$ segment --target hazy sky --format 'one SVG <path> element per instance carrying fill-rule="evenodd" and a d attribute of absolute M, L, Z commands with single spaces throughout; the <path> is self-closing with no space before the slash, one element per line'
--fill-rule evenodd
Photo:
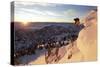
<path fill-rule="evenodd" d="M 29 22 L 33 21 L 32 22 L 38 21 L 41 22 L 73 22 L 73 18 L 78 17 L 81 19 L 85 16 L 86 16 L 86 14 L 90 11 L 94 9 L 96 9 L 96 7 L 94 6 L 84 6 L 76 5 L 78 6 L 74 5 L 60 4 L 46 3 L 41 3 L 27 2 L 16 2 L 14 3 L 15 9 L 14 9 L 15 11 L 14 16 L 15 20 L 14 21 Z"/>

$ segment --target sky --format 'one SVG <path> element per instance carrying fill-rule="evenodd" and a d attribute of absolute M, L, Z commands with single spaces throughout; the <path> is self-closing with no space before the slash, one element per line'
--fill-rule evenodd
<path fill-rule="evenodd" d="M 61 4 L 47 3 L 30 2 L 17 1 L 15 2 L 14 3 L 14 21 L 25 22 L 74 22 L 73 19 L 77 17 L 81 19 L 88 14 L 91 10 L 96 9 L 96 6 L 89 6 L 75 5 Z"/>

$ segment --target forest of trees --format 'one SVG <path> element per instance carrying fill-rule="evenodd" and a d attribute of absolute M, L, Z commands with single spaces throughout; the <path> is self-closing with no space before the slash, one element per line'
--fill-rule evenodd
<path fill-rule="evenodd" d="M 64 46 L 66 46 L 70 43 L 76 40 L 77 39 L 79 30 L 75 29 L 72 28 L 74 27 L 70 27 L 70 25 L 68 29 L 62 26 L 50 25 L 52 26 L 47 26 L 37 30 L 33 31 L 34 30 L 21 29 L 17 29 L 13 32 L 15 32 L 15 38 L 14 42 L 15 40 L 14 51 L 14 58 L 17 59 L 17 58 L 22 56 L 27 55 L 35 54 L 36 52 L 36 50 L 40 50 L 45 49 L 48 51 L 50 51 L 51 48 L 58 48 Z"/>

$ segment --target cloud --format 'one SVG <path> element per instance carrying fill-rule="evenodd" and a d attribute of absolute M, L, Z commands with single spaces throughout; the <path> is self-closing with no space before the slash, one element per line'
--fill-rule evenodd
<path fill-rule="evenodd" d="M 68 9 L 70 8 L 66 9 L 60 9 L 64 7 L 67 8 L 64 6 L 60 6 L 60 8 L 58 4 L 48 3 L 42 3 L 30 2 L 26 2 L 22 1 L 24 2 L 15 2 L 15 10 L 16 16 L 18 16 L 22 18 L 23 17 L 27 19 L 28 18 L 36 18 L 37 19 L 38 18 L 42 20 L 42 19 L 46 20 L 46 18 L 53 19 L 68 20 L 70 21 L 71 20 L 75 17 L 77 17 L 79 14 L 77 10 L 75 9 Z M 21 16 L 22 15 L 24 16 Z"/>
<path fill-rule="evenodd" d="M 35 2 L 27 1 L 29 2 L 20 1 L 16 1 L 15 4 L 16 8 L 17 6 L 22 7 L 26 6 L 30 8 L 30 6 L 33 7 L 31 6 L 35 7 L 34 6 L 47 7 L 56 7 L 57 5 L 58 4 L 50 3 L 45 3 Z"/>
<path fill-rule="evenodd" d="M 29 6 L 27 5 L 34 5 L 36 3 L 29 1 L 26 2 L 22 1 L 15 1 L 15 5 L 19 6 L 17 5 L 21 6 L 20 5 L 26 6 L 25 5 Z"/>
<path fill-rule="evenodd" d="M 15 4 L 15 13 L 17 13 L 24 12 L 29 13 L 33 15 L 39 15 L 43 16 L 41 15 L 46 16 L 48 16 L 57 17 L 61 15 L 57 13 L 52 10 L 50 10 L 49 12 L 48 7 L 50 8 L 51 7 L 56 7 L 57 5 L 58 4 L 48 3 L 41 3 L 35 2 L 31 2 L 27 1 L 29 2 L 20 1 L 16 1 Z"/>
<path fill-rule="evenodd" d="M 39 11 L 41 10 L 35 9 L 28 9 L 24 8 L 20 8 L 17 10 L 16 8 L 15 13 L 25 12 L 23 13 L 29 13 L 29 14 L 37 16 L 37 15 L 46 16 L 58 17 L 61 16 L 60 14 L 53 11 L 43 10 Z"/>
<path fill-rule="evenodd" d="M 45 13 L 48 15 L 56 17 L 62 16 L 60 14 L 53 11 L 47 11 L 46 9 Z"/>
<path fill-rule="evenodd" d="M 70 16 L 76 16 L 77 15 L 77 11 L 72 9 L 69 9 L 63 12 L 65 14 L 63 15 Z"/>

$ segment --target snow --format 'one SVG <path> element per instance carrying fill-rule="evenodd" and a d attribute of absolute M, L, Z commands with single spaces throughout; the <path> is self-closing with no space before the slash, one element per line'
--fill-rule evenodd
<path fill-rule="evenodd" d="M 95 11 L 91 11 L 86 18 L 84 19 L 86 22 L 84 22 L 84 24 L 86 27 L 79 32 L 79 35 L 77 40 L 73 42 L 75 43 L 72 44 L 74 44 L 73 48 L 72 45 L 65 46 L 66 51 L 67 51 L 64 56 L 64 57 L 60 59 L 62 60 L 58 60 L 60 61 L 56 63 L 60 63 L 73 62 L 88 61 L 93 61 L 97 59 L 97 17 L 95 16 L 97 16 Z M 43 55 L 40 57 L 35 61 L 28 63 L 31 64 L 45 64 L 45 56 Z M 93 17 L 90 21 L 90 19 L 87 21 L 87 17 L 89 18 L 89 17 Z M 71 53 L 72 55 L 72 56 L 69 60 L 68 57 Z"/>
<path fill-rule="evenodd" d="M 84 20 L 85 20 L 84 25 L 86 26 L 81 32 L 80 30 L 79 36 L 77 40 L 77 45 L 80 50 L 81 53 L 83 54 L 84 58 L 83 60 L 86 61 L 90 61 L 98 59 L 97 58 L 97 12 L 92 10 L 86 17 Z M 90 18 L 91 18 L 91 19 L 90 20 Z"/>
<path fill-rule="evenodd" d="M 64 46 L 61 50 L 60 48 L 60 53 L 59 51 L 60 55 L 63 55 L 63 53 L 65 53 L 64 56 L 57 62 L 52 62 L 49 64 L 60 63 L 73 62 L 77 62 L 82 61 L 83 57 L 83 56 L 80 52 L 78 48 L 77 49 L 76 41 L 73 43 L 75 44 L 72 48 L 72 44 L 71 44 L 67 46 Z M 46 64 L 45 59 L 45 55 L 43 55 L 41 56 L 34 61 L 28 63 L 31 64 Z M 71 58 L 72 59 L 68 59 L 68 56 L 72 53 L 73 54 Z M 49 57 L 52 59 L 54 57 Z"/>
<path fill-rule="evenodd" d="M 91 12 L 84 18 L 83 23 L 85 27 L 82 29 L 81 27 L 79 31 L 77 27 L 77 30 L 80 32 L 71 32 L 70 35 L 74 35 L 77 34 L 75 35 L 79 34 L 77 40 L 76 39 L 73 43 L 72 40 L 69 45 L 64 46 L 60 47 L 59 48 L 58 56 L 60 56 L 60 59 L 56 62 L 55 61 L 57 58 L 56 53 L 55 55 L 56 49 L 57 48 L 53 48 L 52 50 L 52 53 L 46 60 L 45 57 L 46 59 L 45 54 L 47 51 L 48 50 L 38 50 L 35 55 L 33 54 L 31 55 L 27 55 L 20 57 L 20 59 L 23 65 L 24 64 L 44 64 L 48 63 L 45 61 L 49 61 L 49 64 L 53 63 L 60 63 L 73 62 L 88 61 L 93 61 L 97 59 L 97 12 L 95 10 L 91 10 L 93 11 L 89 11 Z M 60 37 L 64 37 L 62 36 L 60 36 Z M 59 38 L 58 36 L 58 40 L 59 40 Z M 54 55 L 51 55 L 53 54 L 54 52 Z M 59 44 L 58 42 L 56 43 Z"/>

